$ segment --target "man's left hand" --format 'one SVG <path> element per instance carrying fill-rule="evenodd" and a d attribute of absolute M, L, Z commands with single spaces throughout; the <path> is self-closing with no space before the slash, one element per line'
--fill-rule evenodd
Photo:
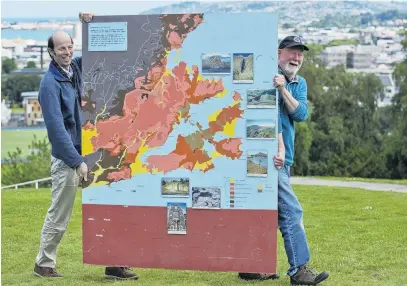
<path fill-rule="evenodd" d="M 284 75 L 283 75 L 277 74 L 279 75 L 275 75 L 273 79 L 273 84 L 275 88 L 284 87 L 285 82 L 285 78 Z"/>
<path fill-rule="evenodd" d="M 79 18 L 80 20 L 88 23 L 92 21 L 94 14 L 92 13 L 84 12 L 80 12 L 79 14 Z"/>

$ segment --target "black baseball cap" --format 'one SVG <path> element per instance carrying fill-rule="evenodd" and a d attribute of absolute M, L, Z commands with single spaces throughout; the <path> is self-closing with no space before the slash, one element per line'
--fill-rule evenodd
<path fill-rule="evenodd" d="M 287 36 L 287 37 L 283 39 L 280 43 L 278 48 L 280 49 L 301 46 L 305 49 L 303 50 L 309 51 L 309 49 L 306 45 L 305 47 L 303 40 L 298 36 Z"/>

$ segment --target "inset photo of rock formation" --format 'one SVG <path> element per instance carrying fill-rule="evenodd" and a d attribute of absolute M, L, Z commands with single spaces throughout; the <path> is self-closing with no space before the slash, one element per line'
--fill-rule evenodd
<path fill-rule="evenodd" d="M 230 74 L 231 72 L 231 55 L 227 53 L 203 53 L 202 56 L 202 74 Z"/>
<path fill-rule="evenodd" d="M 246 93 L 247 97 L 247 108 L 276 108 L 276 89 L 248 89 Z"/>
<path fill-rule="evenodd" d="M 263 139 L 270 140 L 275 139 L 275 137 L 276 125 L 274 120 L 247 120 L 246 131 L 247 139 L 258 139 L 256 140 Z"/>
<path fill-rule="evenodd" d="M 221 207 L 221 189 L 218 187 L 192 187 L 192 208 L 213 209 L 220 209 Z"/>
<path fill-rule="evenodd" d="M 189 178 L 162 178 L 161 181 L 161 192 L 162 196 L 186 197 L 189 197 Z"/>
<path fill-rule="evenodd" d="M 247 176 L 262 177 L 267 177 L 268 161 L 268 155 L 267 150 L 248 150 L 247 159 Z"/>
<path fill-rule="evenodd" d="M 254 64 L 253 53 L 233 53 L 233 83 L 253 83 L 254 81 Z"/>

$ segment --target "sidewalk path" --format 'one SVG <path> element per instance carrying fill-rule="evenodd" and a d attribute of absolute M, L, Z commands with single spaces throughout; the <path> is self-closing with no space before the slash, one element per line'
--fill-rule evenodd
<path fill-rule="evenodd" d="M 389 191 L 396 192 L 407 193 L 407 185 L 398 184 L 380 183 L 364 182 L 352 181 L 330 180 L 319 179 L 310 177 L 291 177 L 291 184 L 304 185 L 330 186 L 339 187 L 360 188 L 373 191 Z"/>

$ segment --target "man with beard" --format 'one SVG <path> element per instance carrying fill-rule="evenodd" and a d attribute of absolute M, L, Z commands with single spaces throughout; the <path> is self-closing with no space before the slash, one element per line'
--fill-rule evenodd
<path fill-rule="evenodd" d="M 304 44 L 301 38 L 297 36 L 288 36 L 280 42 L 278 50 L 278 58 L 279 74 L 274 77 L 273 82 L 274 86 L 279 89 L 279 105 L 280 111 L 279 120 L 281 120 L 282 132 L 285 149 L 285 161 L 279 170 L 278 187 L 278 224 L 284 240 L 284 244 L 290 267 L 287 273 L 290 277 L 291 285 L 315 285 L 323 281 L 329 277 L 327 272 L 318 273 L 307 265 L 310 258 L 310 252 L 303 223 L 303 212 L 302 207 L 295 193 L 290 184 L 290 168 L 294 161 L 294 152 L 295 122 L 305 121 L 308 116 L 307 91 L 307 84 L 304 78 L 297 74 L 303 62 L 304 56 L 304 51 L 310 50 Z M 278 278 L 279 275 L 239 273 L 239 277 L 248 280 L 265 280 Z M 274 157 L 275 166 L 281 166 L 281 158 Z"/>

